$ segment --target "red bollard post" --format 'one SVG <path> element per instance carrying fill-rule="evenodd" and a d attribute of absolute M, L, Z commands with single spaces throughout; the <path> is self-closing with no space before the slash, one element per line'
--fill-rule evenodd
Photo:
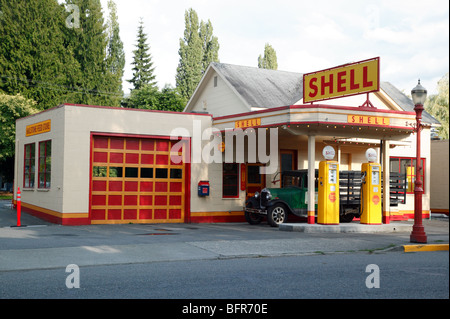
<path fill-rule="evenodd" d="M 18 188 L 17 199 L 17 227 L 20 227 L 21 225 L 21 196 L 20 187 Z"/>

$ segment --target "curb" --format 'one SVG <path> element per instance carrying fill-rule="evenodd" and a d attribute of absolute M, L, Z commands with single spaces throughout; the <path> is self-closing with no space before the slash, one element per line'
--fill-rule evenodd
<path fill-rule="evenodd" d="M 378 233 L 401 232 L 410 232 L 412 229 L 412 225 L 407 225 L 398 223 L 394 223 L 377 225 L 369 225 L 365 224 L 353 223 L 333 225 L 310 224 L 298 223 L 284 223 L 279 225 L 279 231 L 293 231 L 309 233 Z"/>
<path fill-rule="evenodd" d="M 403 245 L 404 251 L 405 252 L 413 252 L 432 251 L 448 251 L 449 249 L 449 244 L 431 244 L 429 245 L 423 244 L 421 245 Z"/>

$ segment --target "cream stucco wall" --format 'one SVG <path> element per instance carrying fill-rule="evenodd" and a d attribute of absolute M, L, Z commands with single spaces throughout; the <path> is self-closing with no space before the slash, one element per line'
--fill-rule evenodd
<path fill-rule="evenodd" d="M 250 110 L 227 83 L 223 79 L 218 73 L 211 69 L 203 79 L 197 90 L 197 94 L 193 96 L 193 99 L 190 103 L 190 108 L 187 112 L 207 112 L 215 117 L 241 113 L 250 111 Z"/>
<path fill-rule="evenodd" d="M 22 191 L 22 201 L 34 205 L 61 213 L 87 213 L 89 209 L 90 151 L 91 133 L 122 134 L 129 136 L 135 135 L 146 136 L 170 136 L 174 129 L 183 129 L 176 134 L 182 137 L 191 138 L 194 134 L 194 126 L 206 128 L 211 126 L 211 116 L 182 113 L 134 110 L 129 109 L 65 105 L 17 121 L 16 162 L 15 179 L 23 190 L 23 159 L 24 145 L 33 142 L 52 139 L 52 160 L 51 187 L 47 190 L 38 190 L 37 185 L 32 189 L 26 189 Z M 30 137 L 25 137 L 25 126 L 51 119 L 51 131 Z M 200 176 L 207 176 L 207 167 L 201 163 L 191 163 L 191 170 Z M 191 196 L 196 196 L 197 186 L 191 183 Z M 36 181 L 38 160 L 36 157 Z"/>
<path fill-rule="evenodd" d="M 63 204 L 63 181 L 64 159 L 64 108 L 58 107 L 16 121 L 16 142 L 15 165 L 15 199 L 17 187 L 20 187 L 22 202 L 38 206 L 61 213 Z M 38 182 L 39 148 L 39 141 L 51 140 L 52 159 L 51 174 L 51 187 L 48 189 L 38 189 Z M 23 180 L 24 176 L 24 145 L 31 143 L 35 143 L 35 184 L 33 188 L 24 188 Z M 31 136 L 26 137 L 26 127 L 47 120 L 51 120 L 51 131 Z"/>

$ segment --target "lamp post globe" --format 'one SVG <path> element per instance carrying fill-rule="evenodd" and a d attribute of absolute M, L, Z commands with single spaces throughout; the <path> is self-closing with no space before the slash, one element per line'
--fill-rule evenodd
<path fill-rule="evenodd" d="M 426 100 L 427 96 L 427 91 L 420 83 L 420 78 L 418 81 L 418 84 L 412 89 L 411 94 L 413 102 L 415 106 L 420 105 L 422 105 L 423 106 Z"/>

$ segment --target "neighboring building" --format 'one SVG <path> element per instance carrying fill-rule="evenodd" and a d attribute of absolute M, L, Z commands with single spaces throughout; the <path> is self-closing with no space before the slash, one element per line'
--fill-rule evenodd
<path fill-rule="evenodd" d="M 431 186 L 431 212 L 439 214 L 449 214 L 449 140 L 431 140 L 431 157 L 432 163 L 430 172 Z"/>
<path fill-rule="evenodd" d="M 324 145 L 333 145 L 342 170 L 360 170 L 367 148 L 376 148 L 386 178 L 391 170 L 415 174 L 406 168 L 415 162 L 415 137 L 412 133 L 415 120 L 412 101 L 388 82 L 381 83 L 379 92 L 368 94 L 373 107 L 360 107 L 366 100 L 366 95 L 358 95 L 312 104 L 302 102 L 303 91 L 302 74 L 217 63 L 211 63 L 183 113 L 64 104 L 43 112 L 20 119 L 16 122 L 16 148 L 15 183 L 22 190 L 22 208 L 38 216 L 62 224 L 204 222 L 243 221 L 243 206 L 247 197 L 264 187 L 279 186 L 280 170 L 308 168 L 310 162 L 317 168 Z M 426 218 L 430 213 L 430 127 L 440 123 L 424 112 L 424 128 L 421 148 L 424 167 L 424 182 L 423 213 Z M 385 200 L 383 210 L 384 221 L 413 218 L 413 193 L 408 193 L 406 204 L 393 208 Z M 245 138 L 242 164 L 236 151 L 241 147 L 237 139 L 231 143 L 224 136 L 237 128 L 242 129 L 256 140 Z M 264 139 L 266 145 L 274 145 L 265 155 L 273 155 L 269 163 L 253 159 L 255 144 Z M 207 130 L 224 142 L 225 151 L 211 145 Z M 197 192 L 200 185 L 210 184 L 208 197 Z M 231 163 L 223 163 L 228 149 L 234 150 Z M 273 169 L 269 174 L 259 174 L 260 166 Z M 183 157 L 182 163 L 175 161 L 171 154 Z M 271 144 L 274 133 L 278 133 L 275 143 Z M 180 150 L 171 149 L 174 145 L 182 146 Z"/>

